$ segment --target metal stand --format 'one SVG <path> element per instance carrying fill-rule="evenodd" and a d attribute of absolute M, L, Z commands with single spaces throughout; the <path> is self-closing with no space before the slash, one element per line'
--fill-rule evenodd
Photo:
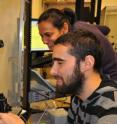
<path fill-rule="evenodd" d="M 32 0 L 28 0 L 26 1 L 25 2 L 25 16 L 24 31 L 24 68 L 23 66 L 24 73 L 23 78 L 24 76 L 23 87 L 23 109 L 28 110 L 26 111 L 30 111 L 29 96 L 29 94 L 28 94 L 30 90 L 30 86 L 31 70 L 31 16 L 32 4 Z"/>
<path fill-rule="evenodd" d="M 96 0 L 91 0 L 91 2 L 90 7 L 86 8 L 85 6 L 84 8 L 84 0 L 76 0 L 75 8 L 76 12 L 77 20 L 88 21 L 91 23 L 97 22 L 95 23 L 98 24 L 100 23 L 100 18 L 101 8 L 101 4 L 102 0 L 97 0 L 97 4 L 96 5 Z M 96 10 L 96 15 L 95 17 L 95 10 Z M 97 10 L 95 9 L 96 8 L 97 8 Z"/>

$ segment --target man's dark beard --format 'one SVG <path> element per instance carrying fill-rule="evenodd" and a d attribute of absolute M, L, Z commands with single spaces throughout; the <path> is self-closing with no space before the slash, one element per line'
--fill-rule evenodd
<path fill-rule="evenodd" d="M 77 95 L 75 94 L 79 95 L 81 93 L 83 85 L 84 78 L 84 74 L 82 74 L 80 70 L 79 66 L 80 65 L 74 67 L 74 69 L 73 74 L 69 77 L 68 78 L 66 82 L 68 83 L 63 82 L 63 84 L 60 88 L 60 86 L 57 86 L 56 92 L 60 95 L 60 94 L 65 96 L 66 95 L 75 95 L 73 94 Z M 68 84 L 70 85 L 65 85 Z"/>

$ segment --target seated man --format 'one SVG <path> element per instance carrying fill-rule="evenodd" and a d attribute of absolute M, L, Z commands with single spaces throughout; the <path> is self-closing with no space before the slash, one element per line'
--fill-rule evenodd
<path fill-rule="evenodd" d="M 66 35 L 62 36 L 56 40 L 53 49 L 53 66 L 51 70 L 51 74 L 55 77 L 57 86 L 57 89 L 60 93 L 68 95 L 72 95 L 74 96 L 71 103 L 71 107 L 69 110 L 68 119 L 68 123 L 73 124 L 116 124 L 117 122 L 117 92 L 116 83 L 101 73 L 101 62 L 102 56 L 103 54 L 101 46 L 100 48 L 100 43 L 97 39 L 91 32 L 83 30 L 78 30 L 77 32 L 71 33 L 67 33 Z"/>

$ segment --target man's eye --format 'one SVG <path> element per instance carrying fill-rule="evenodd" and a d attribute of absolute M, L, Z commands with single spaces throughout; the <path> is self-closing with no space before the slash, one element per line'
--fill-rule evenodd
<path fill-rule="evenodd" d="M 63 62 L 58 62 L 59 65 L 63 64 Z"/>

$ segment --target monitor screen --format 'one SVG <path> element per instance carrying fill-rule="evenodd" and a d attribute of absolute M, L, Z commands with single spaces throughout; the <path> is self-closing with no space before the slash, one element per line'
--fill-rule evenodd
<path fill-rule="evenodd" d="M 38 27 L 38 23 L 37 25 L 38 21 L 39 20 L 33 19 L 31 21 L 31 51 L 40 51 L 49 50 L 47 46 L 48 45 L 45 45 L 42 41 L 41 36 L 39 34 Z"/>

